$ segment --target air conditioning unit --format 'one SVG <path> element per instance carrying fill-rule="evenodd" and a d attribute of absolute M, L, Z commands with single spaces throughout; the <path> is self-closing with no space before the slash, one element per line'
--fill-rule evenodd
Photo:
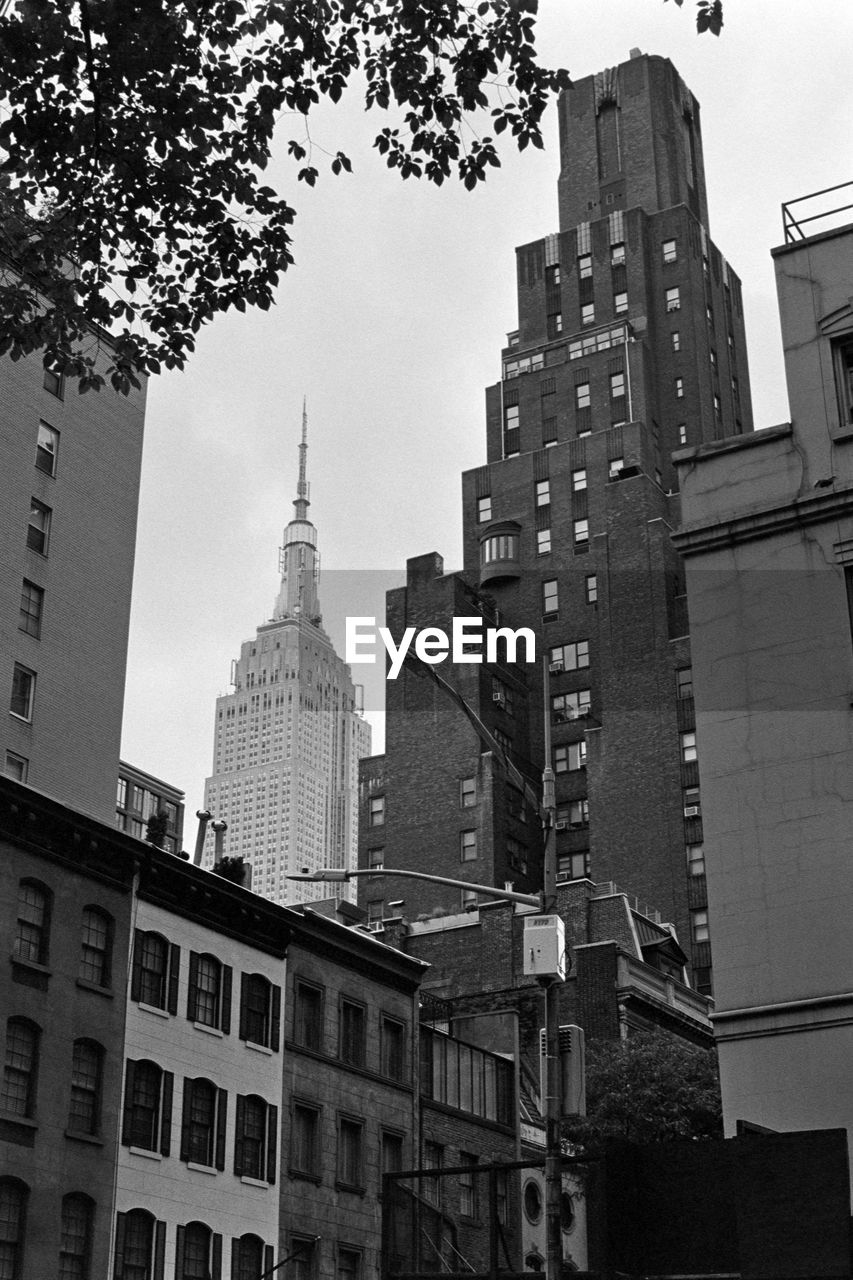
<path fill-rule="evenodd" d="M 549 673 L 553 675 L 556 674 L 560 674 L 564 672 L 564 666 L 562 662 L 557 661 L 549 664 Z"/>
<path fill-rule="evenodd" d="M 505 706 L 505 698 L 503 694 L 498 692 L 494 692 L 492 696 L 493 702 L 501 706 Z"/>
<path fill-rule="evenodd" d="M 689 805 L 684 808 L 684 817 L 687 818 L 700 816 L 701 812 L 701 807 L 698 805 Z"/>
<path fill-rule="evenodd" d="M 569 826 L 568 821 L 564 819 L 560 819 L 555 822 L 555 831 L 564 831 L 568 830 Z"/>
<path fill-rule="evenodd" d="M 371 933 L 380 933 L 384 932 L 384 922 L 380 920 L 376 920 L 368 922 L 367 927 Z"/>

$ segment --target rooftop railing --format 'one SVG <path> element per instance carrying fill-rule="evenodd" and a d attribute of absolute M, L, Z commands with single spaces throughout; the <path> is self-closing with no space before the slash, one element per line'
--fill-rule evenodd
<path fill-rule="evenodd" d="M 783 229 L 786 243 L 792 243 L 805 238 L 816 231 L 832 229 L 828 226 L 810 228 L 808 232 L 803 229 L 809 224 L 822 223 L 834 216 L 849 211 L 853 211 L 853 181 L 849 181 L 810 194 L 782 204 Z M 835 203 L 825 198 L 845 190 L 849 203 L 839 204 L 824 209 L 823 204 Z M 819 201 L 823 202 L 816 212 L 794 212 L 793 208 L 811 201 Z M 845 197 L 834 197 L 834 199 L 842 199 Z"/>

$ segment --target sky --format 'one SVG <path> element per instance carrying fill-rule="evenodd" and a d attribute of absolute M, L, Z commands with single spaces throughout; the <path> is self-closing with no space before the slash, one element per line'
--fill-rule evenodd
<path fill-rule="evenodd" d="M 186 791 L 188 816 L 200 807 L 212 759 L 215 699 L 228 690 L 231 661 L 271 612 L 279 581 L 278 552 L 295 494 L 303 396 L 309 416 L 308 476 L 322 559 L 320 594 L 327 628 L 342 651 L 344 613 L 381 614 L 384 590 L 402 580 L 407 558 L 436 550 L 450 571 L 461 565 L 461 472 L 485 462 L 484 388 L 498 380 L 504 335 L 516 327 L 515 247 L 557 231 L 557 109 L 547 113 L 544 149 L 516 153 L 504 134 L 501 165 L 473 193 L 447 183 L 440 189 L 390 172 L 370 144 L 386 120 L 364 108 L 355 88 L 311 121 L 319 179 L 313 190 L 298 182 L 283 153 L 287 138 L 302 136 L 301 121 L 283 120 L 271 177 L 296 208 L 293 255 L 271 311 L 221 316 L 205 329 L 185 371 L 153 378 L 149 386 L 122 746 L 123 759 Z M 782 243 L 781 203 L 853 178 L 852 6 L 849 0 L 727 0 L 724 34 L 696 36 L 692 0 L 541 0 L 537 42 L 543 62 L 566 67 L 575 80 L 626 60 L 632 48 L 670 58 L 700 103 L 711 237 L 742 279 L 756 427 L 785 422 L 788 414 L 770 248 Z M 374 728 L 374 751 L 382 748 L 382 681 L 380 668 L 361 667 L 353 675 L 368 684 L 365 705 Z M 339 148 L 350 154 L 354 173 L 334 177 L 327 163 Z"/>

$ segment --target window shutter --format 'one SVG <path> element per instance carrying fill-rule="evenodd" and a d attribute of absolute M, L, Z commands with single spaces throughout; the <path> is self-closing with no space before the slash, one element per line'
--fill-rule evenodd
<path fill-rule="evenodd" d="M 225 1150 L 227 1127 L 227 1090 L 218 1088 L 217 1093 L 216 1120 L 215 1166 L 218 1171 L 225 1171 Z"/>
<path fill-rule="evenodd" d="M 131 1145 L 131 1122 L 136 1063 L 132 1060 L 128 1060 L 126 1064 L 125 1089 L 123 1116 L 122 1142 L 126 1145 Z"/>
<path fill-rule="evenodd" d="M 144 934 L 142 930 L 134 929 L 131 987 L 131 1000 L 139 1001 L 141 997 L 142 951 Z"/>
<path fill-rule="evenodd" d="M 221 972 L 221 1029 L 225 1035 L 230 1034 L 231 1014 L 232 976 L 232 967 L 223 964 Z"/>
<path fill-rule="evenodd" d="M 199 957 L 198 954 L 190 951 L 189 975 L 187 1009 L 187 1018 L 192 1021 L 195 1021 L 197 998 L 198 968 Z"/>
<path fill-rule="evenodd" d="M 273 1185 L 276 1181 L 277 1159 L 277 1123 L 278 1107 L 268 1103 L 267 1110 L 268 1133 L 267 1144 L 267 1182 Z"/>
<path fill-rule="evenodd" d="M 231 1271 L 232 1277 L 239 1277 L 239 1272 L 240 1256 L 241 1246 L 239 1238 L 232 1238 L 231 1259 Z"/>
<path fill-rule="evenodd" d="M 238 1095 L 236 1102 L 236 1112 L 234 1158 L 234 1175 L 240 1176 L 243 1171 L 243 1142 L 245 1099 L 242 1095 Z"/>
<path fill-rule="evenodd" d="M 242 1041 L 247 1039 L 247 1007 L 249 976 L 244 972 L 241 973 L 240 992 L 239 1031 L 239 1037 Z"/>
<path fill-rule="evenodd" d="M 278 1052 L 280 1043 L 281 999 L 281 988 L 277 985 L 273 984 L 271 988 L 271 1015 L 270 1048 L 274 1051 Z"/>
<path fill-rule="evenodd" d="M 263 1273 L 265 1277 L 271 1271 L 274 1266 L 274 1245 L 265 1245 L 263 1256 Z"/>
<path fill-rule="evenodd" d="M 179 1224 L 176 1229 L 176 1251 L 175 1274 L 175 1280 L 184 1280 L 184 1253 L 185 1227 Z"/>
<path fill-rule="evenodd" d="M 171 1129 L 174 1076 L 172 1072 L 164 1071 L 162 1075 L 161 1139 L 160 1144 L 160 1151 L 165 1157 L 170 1154 Z"/>
<path fill-rule="evenodd" d="M 155 1221 L 155 1230 L 153 1273 L 153 1280 L 164 1280 L 165 1268 L 165 1255 L 166 1225 L 165 1221 Z"/>
<path fill-rule="evenodd" d="M 114 1280 L 123 1280 L 124 1272 L 124 1256 L 126 1221 L 126 1213 L 119 1212 L 116 1216 L 115 1250 L 114 1259 Z"/>
<path fill-rule="evenodd" d="M 169 962 L 167 1008 L 169 1013 L 175 1015 L 178 1009 L 178 988 L 180 969 L 180 947 L 176 944 L 170 944 L 169 951 Z"/>
<path fill-rule="evenodd" d="M 190 1157 L 190 1112 L 192 1100 L 194 1081 L 185 1077 L 183 1088 L 181 1127 L 180 1160 L 189 1161 Z"/>
<path fill-rule="evenodd" d="M 221 1280 L 222 1272 L 222 1251 L 223 1239 L 222 1235 L 218 1233 L 214 1233 L 212 1237 L 212 1263 L 211 1267 L 212 1275 L 212 1280 Z"/>

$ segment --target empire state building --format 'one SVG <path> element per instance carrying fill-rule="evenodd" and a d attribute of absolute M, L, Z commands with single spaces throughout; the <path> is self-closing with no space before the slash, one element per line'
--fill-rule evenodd
<path fill-rule="evenodd" d="M 224 853 L 252 864 L 252 890 L 278 903 L 331 895 L 331 887 L 310 885 L 289 886 L 285 875 L 308 868 L 356 866 L 358 761 L 370 752 L 370 728 L 358 711 L 351 673 L 323 628 L 318 592 L 319 574 L 317 532 L 307 513 L 310 503 L 307 476 L 307 416 L 304 406 L 294 516 L 286 527 L 280 557 L 281 581 L 271 620 L 258 627 L 255 637 L 245 642 L 232 669 L 231 691 L 216 700 L 213 770 L 205 785 L 205 808 L 227 824 Z M 209 833 L 202 864 L 213 865 L 213 836 Z"/>

